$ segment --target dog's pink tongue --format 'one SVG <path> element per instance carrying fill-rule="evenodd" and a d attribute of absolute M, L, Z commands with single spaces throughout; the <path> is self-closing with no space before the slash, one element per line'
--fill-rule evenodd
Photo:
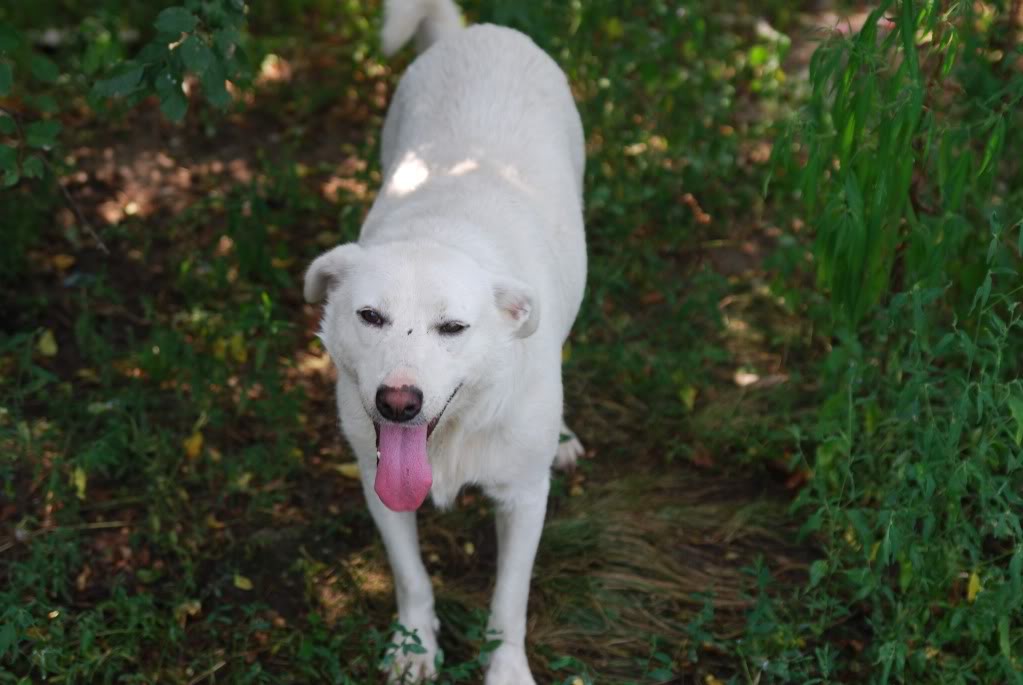
<path fill-rule="evenodd" d="M 381 424 L 379 428 L 379 458 L 375 481 L 375 491 L 386 506 L 395 511 L 413 511 L 419 508 L 429 493 L 432 483 L 432 474 L 427 455 L 427 425 L 404 427 L 392 424 Z"/>

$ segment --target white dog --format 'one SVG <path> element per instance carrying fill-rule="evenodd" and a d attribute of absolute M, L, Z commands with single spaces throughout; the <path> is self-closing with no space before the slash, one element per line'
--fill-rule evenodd
<path fill-rule="evenodd" d="M 381 533 L 393 572 L 400 623 L 420 637 L 425 654 L 399 654 L 391 680 L 419 681 L 434 676 L 438 627 L 431 584 L 419 554 L 415 511 L 429 494 L 437 506 L 448 507 L 465 484 L 476 483 L 497 503 L 498 572 L 488 625 L 502 642 L 489 658 L 487 685 L 527 685 L 534 683 L 525 655 L 526 611 L 531 571 L 544 520 L 551 463 L 570 467 L 583 448 L 562 423 L 561 349 L 580 306 L 587 271 L 581 198 L 584 163 L 583 130 L 565 76 L 551 59 L 519 31 L 487 25 L 464 28 L 452 0 L 388 0 L 382 35 L 384 50 L 391 54 L 416 34 L 420 53 L 400 82 L 386 119 L 382 139 L 383 185 L 355 243 L 341 245 L 314 260 L 306 276 L 304 296 L 311 304 L 327 299 L 320 336 L 339 371 L 337 398 L 343 431 L 358 458 L 368 507 Z M 572 438 L 559 443 L 561 432 Z"/>

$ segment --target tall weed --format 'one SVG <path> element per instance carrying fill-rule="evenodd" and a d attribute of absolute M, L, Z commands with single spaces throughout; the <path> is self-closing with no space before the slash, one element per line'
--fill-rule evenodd
<path fill-rule="evenodd" d="M 983 683 L 1023 681 L 1020 658 L 1023 629 L 1023 469 L 1023 385 L 1018 378 L 1023 330 L 1020 265 L 1023 231 L 1019 160 L 1008 152 L 1018 149 L 1023 78 L 1019 48 L 1010 38 L 1019 28 L 1005 5 L 906 1 L 881 3 L 857 35 L 832 39 L 817 49 L 810 67 L 812 95 L 793 144 L 778 149 L 815 230 L 812 252 L 818 286 L 831 296 L 831 314 L 821 324 L 833 341 L 820 369 L 822 397 L 814 420 L 793 429 L 800 448 L 794 460 L 814 474 L 792 507 L 804 519 L 803 534 L 817 536 L 825 555 L 812 565 L 791 620 L 803 626 L 814 648 L 787 654 L 765 643 L 761 648 L 810 681 Z"/>

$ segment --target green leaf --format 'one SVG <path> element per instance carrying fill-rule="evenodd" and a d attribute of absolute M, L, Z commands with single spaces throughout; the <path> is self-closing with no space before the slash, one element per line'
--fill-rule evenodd
<path fill-rule="evenodd" d="M 576 660 L 571 657 L 565 656 L 557 656 L 550 660 L 549 667 L 553 670 L 562 670 L 574 666 Z"/>
<path fill-rule="evenodd" d="M 1005 122 L 1004 117 L 999 117 L 994 127 L 994 129 L 986 144 L 980 168 L 977 174 L 980 175 L 987 169 L 998 152 L 1000 152 L 1005 133 Z"/>
<path fill-rule="evenodd" d="M 857 535 L 858 539 L 865 548 L 873 539 L 871 524 L 861 509 L 851 509 L 846 512 L 847 518 Z"/>
<path fill-rule="evenodd" d="M 945 41 L 943 62 L 941 72 L 943 77 L 947 77 L 951 72 L 956 62 L 959 51 L 959 38 L 956 31 L 951 31 Z"/>
<path fill-rule="evenodd" d="M 16 149 L 7 145 L 0 144 L 0 171 L 8 172 L 16 170 L 17 166 L 17 153 Z"/>
<path fill-rule="evenodd" d="M 202 76 L 210 67 L 215 58 L 213 53 L 203 39 L 195 35 L 190 35 L 181 45 L 178 49 L 187 69 Z"/>
<path fill-rule="evenodd" d="M 754 45 L 749 52 L 749 64 L 754 67 L 760 66 L 766 63 L 769 56 L 767 48 L 762 45 Z"/>
<path fill-rule="evenodd" d="M 52 114 L 57 112 L 59 108 L 57 101 L 52 95 L 47 94 L 33 95 L 25 99 L 36 109 L 45 114 Z"/>
<path fill-rule="evenodd" d="M 1023 546 L 1018 546 L 1009 564 L 1009 580 L 1013 595 L 1018 600 L 1020 597 L 1021 589 L 1023 589 Z"/>
<path fill-rule="evenodd" d="M 17 131 L 17 125 L 15 121 L 11 116 L 4 114 L 0 114 L 0 134 L 9 135 L 14 135 Z"/>
<path fill-rule="evenodd" d="M 914 12 L 912 0 L 903 0 L 902 5 L 902 15 L 898 24 L 899 32 L 903 41 L 903 45 L 904 55 L 910 71 L 914 75 L 919 72 L 919 65 L 916 47 L 916 16 Z"/>
<path fill-rule="evenodd" d="M 10 93 L 13 83 L 13 75 L 11 65 L 5 62 L 0 62 L 0 97 L 8 95 Z"/>
<path fill-rule="evenodd" d="M 97 72 L 102 64 L 104 55 L 110 50 L 110 41 L 97 41 L 89 43 L 82 58 L 82 68 L 86 75 L 91 75 Z"/>
<path fill-rule="evenodd" d="M 171 121 L 178 122 L 184 118 L 188 108 L 188 102 L 183 93 L 178 90 L 169 90 L 162 94 L 160 108 L 164 116 Z"/>
<path fill-rule="evenodd" d="M 19 172 L 15 168 L 7 171 L 4 175 L 2 183 L 3 187 L 12 187 L 17 184 L 20 178 Z"/>
<path fill-rule="evenodd" d="M 42 160 L 38 155 L 34 155 L 25 160 L 22 166 L 23 175 L 28 178 L 41 178 L 44 174 L 44 165 Z"/>
<path fill-rule="evenodd" d="M 913 576 L 913 567 L 911 562 L 907 560 L 900 561 L 899 584 L 901 590 L 904 594 L 908 590 L 912 582 Z"/>
<path fill-rule="evenodd" d="M 806 536 L 819 530 L 820 530 L 823 523 L 823 513 L 821 510 L 817 510 L 807 518 L 807 519 L 801 527 L 797 535 L 797 540 L 803 540 Z"/>
<path fill-rule="evenodd" d="M 810 587 L 816 587 L 828 571 L 828 564 L 827 560 L 818 560 L 813 562 L 810 568 Z"/>
<path fill-rule="evenodd" d="M 214 44 L 222 56 L 226 58 L 231 56 L 235 47 L 238 43 L 240 39 L 240 35 L 236 28 L 222 28 L 214 33 Z"/>
<path fill-rule="evenodd" d="M 53 83 L 58 79 L 60 72 L 58 67 L 51 59 L 39 54 L 33 54 L 30 61 L 30 67 L 32 75 L 37 79 L 45 83 Z"/>
<path fill-rule="evenodd" d="M 840 149 L 840 157 L 844 162 L 849 159 L 855 139 L 856 127 L 857 121 L 855 113 L 851 113 L 847 121 L 843 131 Z"/>
<path fill-rule="evenodd" d="M 18 32 L 11 26 L 4 24 L 0 24 L 0 53 L 9 52 L 17 48 L 21 42 L 21 38 Z"/>
<path fill-rule="evenodd" d="M 989 270 L 980 288 L 977 289 L 970 310 L 969 310 L 971 314 L 976 309 L 979 303 L 982 311 L 987 304 L 992 286 L 992 276 Z"/>
<path fill-rule="evenodd" d="M 192 31 L 196 25 L 197 17 L 185 8 L 180 7 L 169 7 L 160 12 L 154 24 L 159 31 L 172 34 L 178 34 Z"/>
<path fill-rule="evenodd" d="M 93 94 L 102 97 L 122 96 L 130 93 L 137 89 L 145 70 L 144 66 L 135 64 L 129 62 L 120 67 L 115 75 L 97 82 L 92 89 Z"/>
<path fill-rule="evenodd" d="M 164 573 L 159 569 L 145 568 L 141 568 L 135 571 L 135 576 L 142 584 L 151 584 L 160 578 Z"/>
<path fill-rule="evenodd" d="M 11 622 L 5 621 L 0 628 L 0 657 L 4 657 L 9 651 L 13 653 L 17 647 L 18 639 L 15 625 Z"/>
<path fill-rule="evenodd" d="M 40 148 L 45 148 L 52 147 L 56 142 L 56 138 L 62 127 L 60 122 L 55 120 L 47 120 L 31 123 L 26 129 L 26 144 L 31 147 Z"/>
<path fill-rule="evenodd" d="M 1008 616 L 1004 615 L 999 618 L 998 623 L 999 645 L 1001 653 L 1006 660 L 1012 659 L 1009 629 L 1009 620 Z"/>
<path fill-rule="evenodd" d="M 220 109 L 226 108 L 231 102 L 231 98 L 226 88 L 225 82 L 226 76 L 222 67 L 219 62 L 215 61 L 207 71 L 202 74 L 201 79 L 202 84 L 205 95 L 208 101 L 216 107 Z"/>
<path fill-rule="evenodd" d="M 1023 398 L 1016 396 L 1009 396 L 1008 401 L 1010 411 L 1016 423 L 1016 431 L 1014 439 L 1018 448 L 1023 442 Z M 1014 557 L 1014 563 L 1019 563 L 1016 557 Z M 1020 551 L 1017 551 L 1016 556 L 1020 557 Z"/>
<path fill-rule="evenodd" d="M 165 68 L 158 73 L 153 80 L 154 87 L 161 100 L 169 98 L 175 92 L 182 93 L 181 82 L 181 73 L 172 73 L 170 69 Z"/>
<path fill-rule="evenodd" d="M 862 195 L 854 173 L 846 173 L 845 183 L 846 199 L 855 222 L 861 230 L 865 227 L 865 221 Z"/>

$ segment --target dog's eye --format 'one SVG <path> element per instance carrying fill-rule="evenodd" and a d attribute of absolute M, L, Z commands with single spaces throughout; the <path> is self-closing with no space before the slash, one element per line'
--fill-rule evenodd
<path fill-rule="evenodd" d="M 438 331 L 443 335 L 458 335 L 468 328 L 468 325 L 454 321 L 449 321 L 442 324 L 438 327 Z"/>
<path fill-rule="evenodd" d="M 366 307 L 358 311 L 359 317 L 367 324 L 376 327 L 382 327 L 385 321 L 382 315 L 374 309 Z"/>

